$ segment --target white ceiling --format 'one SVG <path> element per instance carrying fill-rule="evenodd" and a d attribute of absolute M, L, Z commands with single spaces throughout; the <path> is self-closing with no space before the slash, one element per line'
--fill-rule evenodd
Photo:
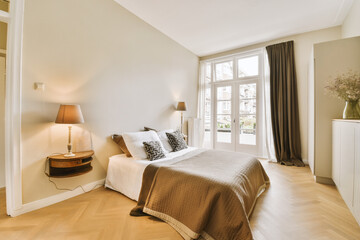
<path fill-rule="evenodd" d="M 310 31 L 341 25 L 351 7 L 353 0 L 114 0 L 121 5 L 154 27 L 199 56 L 204 56 L 277 38 Z"/>

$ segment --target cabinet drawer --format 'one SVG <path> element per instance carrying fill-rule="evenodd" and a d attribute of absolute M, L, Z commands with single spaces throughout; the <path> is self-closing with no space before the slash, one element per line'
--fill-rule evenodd
<path fill-rule="evenodd" d="M 50 166 L 53 167 L 60 168 L 75 167 L 81 165 L 82 161 L 81 159 L 76 159 L 78 160 L 67 160 L 63 161 L 59 160 L 50 160 Z"/>

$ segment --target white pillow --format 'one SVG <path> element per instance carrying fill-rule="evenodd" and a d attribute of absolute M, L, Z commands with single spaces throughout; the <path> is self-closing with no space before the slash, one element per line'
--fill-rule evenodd
<path fill-rule="evenodd" d="M 173 150 L 169 142 L 169 140 L 166 134 L 166 132 L 171 133 L 175 132 L 174 131 L 173 129 L 170 129 L 166 130 L 158 131 L 157 133 L 160 139 L 162 144 L 166 151 L 165 153 L 168 153 L 173 151 Z"/>
<path fill-rule="evenodd" d="M 134 158 L 139 159 L 146 159 L 147 157 L 143 143 L 143 142 L 148 141 L 158 141 L 163 149 L 165 152 L 165 150 L 158 135 L 153 131 L 145 131 L 143 132 L 137 132 L 123 133 L 122 135 L 126 145 L 129 151 Z"/>

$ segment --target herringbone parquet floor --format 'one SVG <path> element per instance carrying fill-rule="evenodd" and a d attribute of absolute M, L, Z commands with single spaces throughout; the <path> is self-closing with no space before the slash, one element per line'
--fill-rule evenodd
<path fill-rule="evenodd" d="M 250 220 L 255 240 L 329 240 L 360 239 L 360 228 L 345 205 L 335 187 L 314 183 L 312 176 L 308 167 L 304 168 L 288 167 L 262 162 L 271 180 L 271 184 L 267 190 L 259 199 Z M 4 203 L 4 191 L 0 189 L 0 239 L 9 240 L 15 239 L 24 240 L 32 239 L 47 240 L 76 240 L 80 239 L 89 240 L 101 239 L 132 240 L 181 240 L 182 238 L 167 224 L 151 217 L 130 217 L 128 213 L 135 203 L 117 192 L 102 188 L 93 191 L 51 206 L 13 218 L 4 215 L 5 208 Z"/>

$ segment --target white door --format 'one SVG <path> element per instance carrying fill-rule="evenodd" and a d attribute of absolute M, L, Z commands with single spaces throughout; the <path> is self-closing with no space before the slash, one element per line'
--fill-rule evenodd
<path fill-rule="evenodd" d="M 236 114 L 236 118 L 235 120 L 236 126 L 235 130 L 236 134 L 236 151 L 245 152 L 254 154 L 258 154 L 259 137 L 257 137 L 259 130 L 259 126 L 257 116 L 258 116 L 257 99 L 258 86 L 257 81 L 245 81 L 240 83 L 236 84 L 236 97 L 235 102 L 236 108 L 235 112 Z"/>
<path fill-rule="evenodd" d="M 234 122 L 234 115 L 233 110 L 234 106 L 233 89 L 233 84 L 220 84 L 215 86 L 215 96 L 214 129 L 214 145 L 215 149 L 232 150 L 232 152 L 235 148 Z"/>

